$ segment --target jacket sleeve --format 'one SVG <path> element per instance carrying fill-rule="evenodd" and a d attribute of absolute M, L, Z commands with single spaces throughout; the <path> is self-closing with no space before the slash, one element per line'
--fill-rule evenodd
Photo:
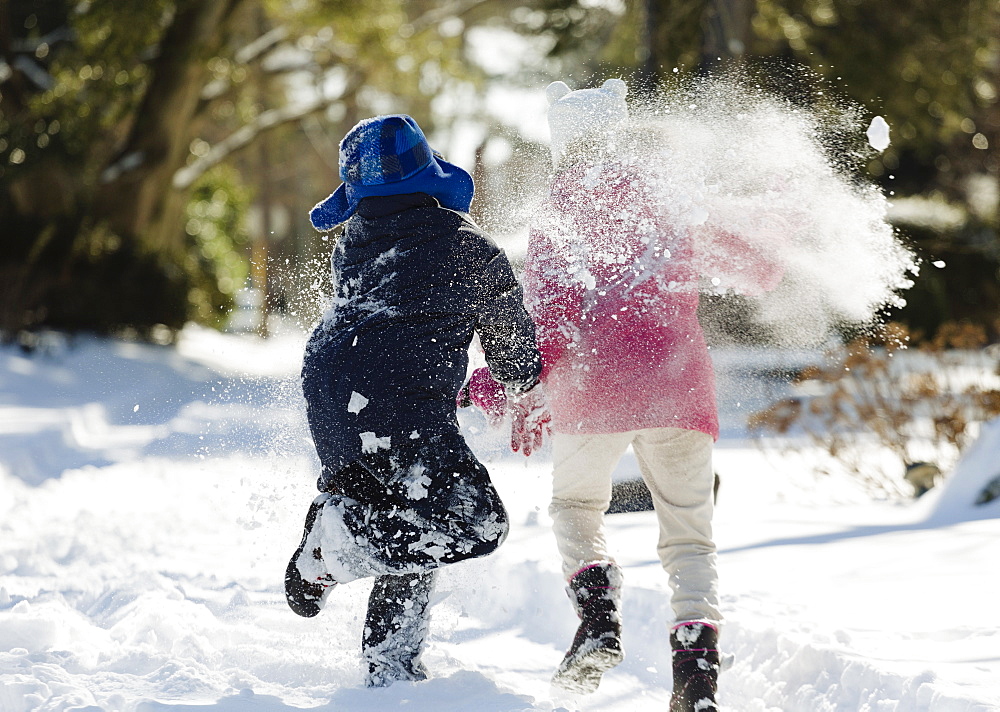
<path fill-rule="evenodd" d="M 708 205 L 709 219 L 693 231 L 700 275 L 719 279 L 717 286 L 751 297 L 760 296 L 775 289 L 783 278 L 795 235 L 802 232 L 809 225 L 794 208 L 787 206 L 780 209 L 749 197 L 739 198 L 729 197 Z"/>
<path fill-rule="evenodd" d="M 702 275 L 719 279 L 719 287 L 732 290 L 745 296 L 759 296 L 776 288 L 784 275 L 784 266 L 778 257 L 782 250 L 781 245 L 787 237 L 778 229 L 769 234 L 762 231 L 755 233 L 754 241 L 726 230 L 704 226 L 696 240 L 700 245 L 700 270 Z M 769 247 L 764 248 L 762 242 Z"/>
<path fill-rule="evenodd" d="M 476 328 L 490 371 L 497 380 L 515 392 L 522 392 L 530 389 L 537 383 L 541 372 L 541 356 L 536 346 L 535 327 L 524 306 L 522 289 L 515 277 L 509 261 L 503 251 L 498 251 L 489 261 L 479 276 L 480 294 Z"/>
<path fill-rule="evenodd" d="M 582 311 L 583 285 L 559 278 L 559 271 L 565 272 L 565 267 L 550 240 L 543 232 L 536 230 L 530 234 L 525 271 L 525 298 L 528 311 L 536 325 L 538 346 L 542 356 L 543 366 L 541 378 L 545 380 L 552 365 L 564 355 L 570 344 L 576 340 Z"/>

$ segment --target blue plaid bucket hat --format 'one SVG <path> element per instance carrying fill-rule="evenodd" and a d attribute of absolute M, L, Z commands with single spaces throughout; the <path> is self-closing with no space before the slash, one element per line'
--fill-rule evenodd
<path fill-rule="evenodd" d="M 469 211 L 474 191 L 472 178 L 465 170 L 446 161 L 430 148 L 422 131 L 413 118 L 406 115 L 377 116 L 358 123 L 340 143 L 339 176 L 344 183 L 310 211 L 310 221 L 317 230 L 327 231 L 344 222 L 354 214 L 360 201 L 366 197 L 423 192 L 433 196 L 444 207 L 462 212 Z"/>

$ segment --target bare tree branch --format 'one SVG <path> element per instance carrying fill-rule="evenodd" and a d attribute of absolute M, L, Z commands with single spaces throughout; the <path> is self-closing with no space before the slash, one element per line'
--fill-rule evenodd
<path fill-rule="evenodd" d="M 152 78 L 143 97 L 129 135 L 105 175 L 95 202 L 95 211 L 107 216 L 112 230 L 130 240 L 143 236 L 154 242 L 169 242 L 172 238 L 164 220 L 169 199 L 168 189 L 175 166 L 182 164 L 189 140 L 190 122 L 195 113 L 206 73 L 206 61 L 224 41 L 225 29 L 231 19 L 247 4 L 248 0 L 187 0 L 178 4 L 178 9 L 161 42 L 161 52 L 151 66 Z"/>
<path fill-rule="evenodd" d="M 303 119 L 302 126 L 305 135 L 322 161 L 335 172 L 339 171 L 339 160 L 330 160 L 331 155 L 337 157 L 339 153 L 339 146 L 322 128 L 315 116 L 310 116 Z"/>
<path fill-rule="evenodd" d="M 441 6 L 428 11 L 413 20 L 410 24 L 416 29 L 422 29 L 422 28 L 451 17 L 460 17 L 472 11 L 480 6 L 493 1 L 494 0 L 454 0 L 456 1 L 446 3 Z"/>
<path fill-rule="evenodd" d="M 312 100 L 265 111 L 260 114 L 254 121 L 243 126 L 212 146 L 207 153 L 174 173 L 172 184 L 175 189 L 182 190 L 189 188 L 200 176 L 235 152 L 247 146 L 262 134 L 280 126 L 303 119 L 341 100 L 348 94 L 354 91 L 355 87 L 351 85 L 342 93 L 335 97 L 320 96 Z"/>
<path fill-rule="evenodd" d="M 289 33 L 287 27 L 283 26 L 279 26 L 270 30 L 248 44 L 235 53 L 234 60 L 240 64 L 247 64 L 252 61 L 261 57 L 271 50 L 275 48 L 283 41 L 287 38 Z"/>

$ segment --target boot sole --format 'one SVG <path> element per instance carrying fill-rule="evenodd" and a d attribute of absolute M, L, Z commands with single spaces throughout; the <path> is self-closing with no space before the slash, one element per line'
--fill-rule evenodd
<path fill-rule="evenodd" d="M 287 565 L 284 579 L 286 600 L 289 607 L 295 614 L 304 617 L 315 617 L 320 611 L 325 588 L 320 584 L 311 583 L 302 579 L 297 564 L 298 559 L 303 552 L 309 534 L 322 507 L 321 503 L 313 502 L 307 512 L 302 540 Z"/>
<path fill-rule="evenodd" d="M 564 669 L 557 671 L 552 680 L 553 684 L 572 692 L 587 694 L 595 692 L 598 688 L 603 674 L 623 661 L 624 655 L 621 650 L 603 648 L 592 651 Z"/>

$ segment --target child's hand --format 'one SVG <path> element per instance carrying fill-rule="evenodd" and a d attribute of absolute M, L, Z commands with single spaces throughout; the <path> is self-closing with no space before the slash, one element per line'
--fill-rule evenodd
<path fill-rule="evenodd" d="M 511 446 L 514 452 L 521 451 L 527 457 L 542 447 L 544 434 L 551 434 L 551 415 L 547 407 L 542 386 L 538 385 L 527 392 L 519 395 L 508 395 L 508 402 L 512 415 Z"/>

